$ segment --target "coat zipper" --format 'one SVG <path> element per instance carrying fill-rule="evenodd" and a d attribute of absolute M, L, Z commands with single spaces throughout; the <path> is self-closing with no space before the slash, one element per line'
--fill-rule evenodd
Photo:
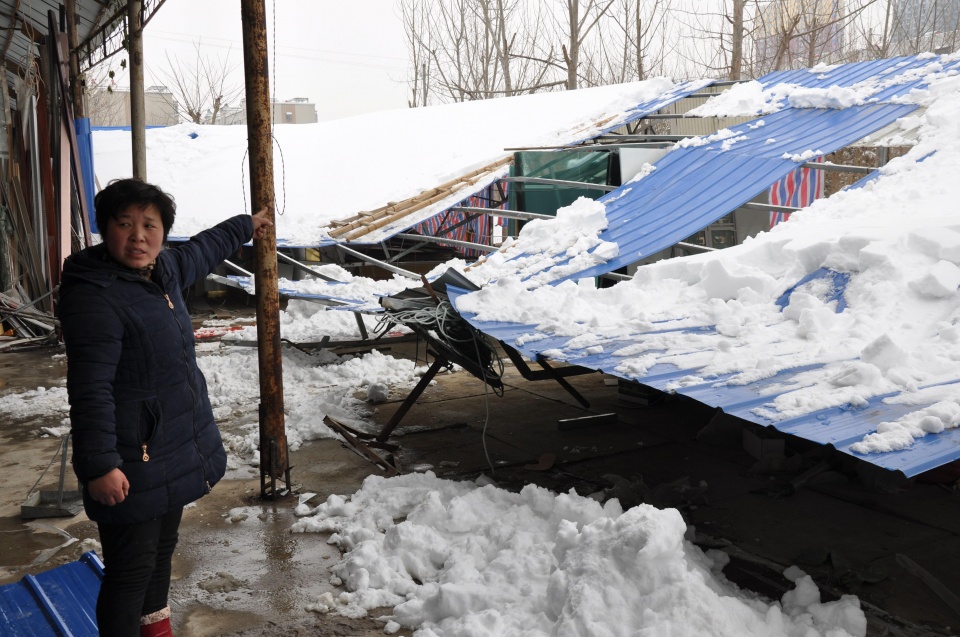
<path fill-rule="evenodd" d="M 141 444 L 142 454 L 142 461 L 147 463 L 150 459 L 150 457 L 147 450 L 148 446 L 146 442 Z M 175 306 L 167 293 L 164 293 L 163 295 L 170 309 L 174 310 Z M 159 422 L 155 423 L 155 427 L 159 427 Z"/>
<path fill-rule="evenodd" d="M 191 412 L 193 417 L 193 428 L 194 432 L 193 441 L 195 449 L 199 457 L 202 471 L 206 476 L 206 468 L 203 455 L 197 442 L 196 417 L 196 411 L 198 398 L 195 390 L 190 380 L 190 369 L 184 358 L 184 363 L 187 368 L 187 385 L 190 390 L 193 404 Z M 183 340 L 183 328 L 176 314 L 174 304 L 167 293 L 164 292 L 163 296 L 167 300 L 168 306 L 173 312 L 181 334 Z M 211 492 L 212 488 L 208 480 L 204 479 L 207 494 Z M 182 341 L 182 349 L 185 350 L 187 344 Z M 146 456 L 146 451 L 144 448 L 144 453 Z"/>

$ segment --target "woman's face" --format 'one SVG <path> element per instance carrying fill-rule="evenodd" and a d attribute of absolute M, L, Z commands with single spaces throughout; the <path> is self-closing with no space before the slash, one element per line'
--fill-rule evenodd
<path fill-rule="evenodd" d="M 160 213 L 152 203 L 143 208 L 133 205 L 121 211 L 119 215 L 110 218 L 107 225 L 106 240 L 107 248 L 112 257 L 125 266 L 136 269 L 140 269 L 154 262 L 161 251 L 164 239 L 164 232 Z"/>

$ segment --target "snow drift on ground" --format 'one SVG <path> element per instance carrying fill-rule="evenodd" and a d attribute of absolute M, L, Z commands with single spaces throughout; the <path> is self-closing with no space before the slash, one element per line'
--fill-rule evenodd
<path fill-rule="evenodd" d="M 443 480 L 428 472 L 391 478 L 370 477 L 351 498 L 333 495 L 314 509 L 302 503 L 296 512 L 304 517 L 292 527 L 295 532 L 332 532 L 330 540 L 346 553 L 334 572 L 349 591 L 318 600 L 314 610 L 357 616 L 388 607 L 386 633 L 413 627 L 415 637 L 521 635 L 528 637 L 659 636 L 800 637 L 865 635 L 867 622 L 855 596 L 824 604 L 812 579 L 793 566 L 785 574 L 796 586 L 778 602 L 768 602 L 731 584 L 720 572 L 729 558 L 719 550 L 705 554 L 684 538 L 687 529 L 678 511 L 641 505 L 624 512 L 615 498 L 604 503 L 572 493 L 558 495 L 530 484 L 517 494 L 493 486 Z"/>

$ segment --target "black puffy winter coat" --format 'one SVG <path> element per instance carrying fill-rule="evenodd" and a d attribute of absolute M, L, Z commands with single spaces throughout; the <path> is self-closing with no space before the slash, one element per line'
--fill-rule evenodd
<path fill-rule="evenodd" d="M 160 252 L 150 281 L 109 259 L 104 243 L 68 257 L 64 265 L 58 309 L 67 356 L 73 467 L 83 487 L 85 511 L 93 521 L 108 523 L 134 523 L 151 519 L 201 498 L 225 475 L 226 455 L 213 415 L 204 378 L 197 365 L 192 325 L 181 291 L 203 278 L 253 236 L 251 216 L 238 215 L 194 236 L 189 242 Z M 130 484 L 129 494 L 122 503 L 109 507 L 91 499 L 86 484 L 116 468 L 121 468 Z"/>

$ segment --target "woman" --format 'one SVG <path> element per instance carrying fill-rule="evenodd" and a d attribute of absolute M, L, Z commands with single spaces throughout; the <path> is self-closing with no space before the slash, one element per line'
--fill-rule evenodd
<path fill-rule="evenodd" d="M 252 237 L 261 238 L 272 223 L 265 216 L 266 211 L 233 217 L 171 249 L 162 249 L 176 214 L 173 199 L 157 187 L 137 179 L 114 180 L 95 197 L 96 220 L 104 241 L 69 257 L 64 264 L 58 310 L 68 361 L 67 383 L 72 427 L 73 465 L 82 486 L 85 511 L 99 526 L 105 572 L 97 604 L 97 620 L 101 637 L 172 636 L 167 601 L 172 559 L 183 507 L 206 494 L 225 475 L 226 455 L 213 415 L 204 378 L 197 365 L 192 326 L 181 291 L 202 279 Z"/>

